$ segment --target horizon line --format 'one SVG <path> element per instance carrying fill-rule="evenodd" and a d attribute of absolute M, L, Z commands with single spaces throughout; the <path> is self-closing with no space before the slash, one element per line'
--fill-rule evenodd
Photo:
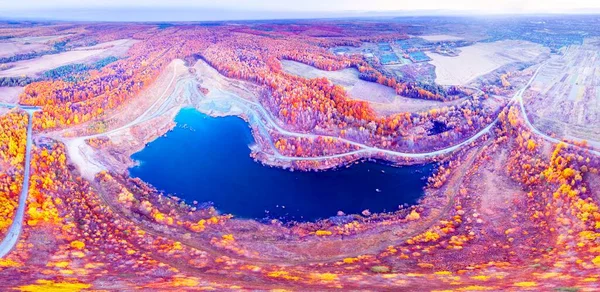
<path fill-rule="evenodd" d="M 167 8 L 153 7 L 109 7 L 103 8 L 96 7 L 92 8 L 58 8 L 30 10 L 19 9 L 11 10 L 20 14 L 8 16 L 6 10 L 0 14 L 0 21 L 45 21 L 68 22 L 158 22 L 224 22 L 247 21 L 290 20 L 348 19 L 361 18 L 392 18 L 425 17 L 465 17 L 498 16 L 512 16 L 516 17 L 531 16 L 558 16 L 562 15 L 569 16 L 587 16 L 600 15 L 600 8 L 578 9 L 573 9 L 558 11 L 523 11 L 519 10 L 507 11 L 497 11 L 449 9 L 384 10 L 350 10 L 328 11 L 302 11 L 280 10 L 244 10 L 232 9 L 198 8 L 194 7 L 190 8 L 180 7 Z M 140 11 L 162 14 L 175 11 L 189 13 L 204 11 L 209 12 L 219 12 L 232 15 L 225 15 L 221 18 L 199 17 L 195 19 L 173 19 L 174 16 L 167 16 L 153 15 L 145 15 L 150 19 L 143 19 Z M 107 17 L 92 15 L 84 15 L 101 11 L 109 11 L 127 13 L 124 17 L 134 17 L 130 19 L 114 19 L 115 16 Z M 76 12 L 80 15 L 57 15 L 53 16 L 35 15 L 44 12 L 71 13 Z M 257 14 L 269 14 L 264 17 L 257 17 Z M 249 14 L 249 18 L 244 18 L 241 14 Z M 283 15 L 279 18 L 277 14 Z M 128 9 L 135 9 L 135 12 Z"/>

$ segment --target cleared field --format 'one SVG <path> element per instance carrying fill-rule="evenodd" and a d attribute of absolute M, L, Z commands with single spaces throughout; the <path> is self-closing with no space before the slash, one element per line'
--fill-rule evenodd
<path fill-rule="evenodd" d="M 325 77 L 333 83 L 344 87 L 350 96 L 354 99 L 361 100 L 369 102 L 375 111 L 382 115 L 386 115 L 401 112 L 413 112 L 426 110 L 451 105 L 458 101 L 445 103 L 436 101 L 407 98 L 399 95 L 391 88 L 377 83 L 365 81 L 358 78 L 358 71 L 353 68 L 344 69 L 336 71 L 324 71 L 308 65 L 293 61 L 282 61 L 282 65 L 284 70 L 289 73 L 307 78 Z"/>
<path fill-rule="evenodd" d="M 49 41 L 61 38 L 62 36 L 42 36 L 40 37 L 35 37 L 13 38 L 5 40 L 0 41 L 0 57 L 10 57 L 19 54 L 44 51 L 49 50 L 53 47 L 47 44 Z"/>
<path fill-rule="evenodd" d="M 463 101 L 463 99 L 453 100 L 455 101 L 443 102 L 419 99 L 414 99 L 400 96 L 396 96 L 392 101 L 379 103 L 377 102 L 370 102 L 371 107 L 380 115 L 389 115 L 404 112 L 419 112 L 442 107 L 456 105 Z"/>
<path fill-rule="evenodd" d="M 553 133 L 562 138 L 579 140 L 584 139 L 593 146 L 600 147 L 600 90 L 600 43 L 600 39 L 586 39 L 583 45 L 573 45 L 563 50 L 563 54 L 555 56 L 545 64 L 532 84 L 531 89 L 525 97 L 526 109 L 536 127 L 547 134 Z"/>
<path fill-rule="evenodd" d="M 348 90 L 351 88 L 359 81 L 358 76 L 359 72 L 353 68 L 349 68 L 336 71 L 327 71 L 318 69 L 309 65 L 298 62 L 286 60 L 281 61 L 284 70 L 288 73 L 306 78 L 313 79 L 311 78 L 325 77 L 335 84 L 342 86 Z"/>
<path fill-rule="evenodd" d="M 365 81 L 359 79 L 350 89 L 348 92 L 351 96 L 360 99 L 376 103 L 389 103 L 393 101 L 396 97 L 400 97 L 396 94 L 395 90 L 389 87 L 383 86 L 377 83 Z"/>
<path fill-rule="evenodd" d="M 463 40 L 463 38 L 462 37 L 447 35 L 441 34 L 437 34 L 439 35 L 427 35 L 419 36 L 419 37 L 428 41 L 434 42 L 441 41 L 452 41 Z"/>
<path fill-rule="evenodd" d="M 0 87 L 0 103 L 4 103 L 13 104 L 18 102 L 18 97 L 23 91 L 24 87 Z"/>
<path fill-rule="evenodd" d="M 429 62 L 436 67 L 435 71 L 436 75 L 436 83 L 444 85 L 466 85 L 478 77 L 491 72 L 503 66 L 511 63 L 532 61 L 544 54 L 548 54 L 551 51 L 539 44 L 523 41 L 508 40 L 489 43 L 480 43 L 470 46 L 461 48 L 461 53 L 456 57 L 445 56 L 429 52 L 425 52 L 432 60 Z"/>
<path fill-rule="evenodd" d="M 104 55 L 118 56 L 122 56 L 126 54 L 130 47 L 134 44 L 138 42 L 137 40 L 127 39 L 118 40 L 97 44 L 93 46 L 76 48 L 72 50 L 75 51 L 99 50 L 105 50 Z"/>
<path fill-rule="evenodd" d="M 134 40 L 117 40 L 110 42 L 104 43 L 89 47 L 78 48 L 78 49 L 57 54 L 45 55 L 38 58 L 9 63 L 12 68 L 6 70 L 0 71 L 0 77 L 34 76 L 45 71 L 65 65 L 73 63 L 86 63 L 95 61 L 108 56 L 123 56 L 127 51 L 135 42 Z"/>

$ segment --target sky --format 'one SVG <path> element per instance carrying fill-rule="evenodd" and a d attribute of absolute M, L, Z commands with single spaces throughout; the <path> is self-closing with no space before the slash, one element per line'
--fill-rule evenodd
<path fill-rule="evenodd" d="M 536 13 L 600 13 L 600 0 L 291 0 L 120 0 L 97 0 L 93 1 L 75 0 L 0 0 L 0 17 L 22 17 L 73 20 L 144 20 L 212 20 L 247 19 L 302 18 L 361 16 L 390 16 L 408 14 L 491 14 Z"/>

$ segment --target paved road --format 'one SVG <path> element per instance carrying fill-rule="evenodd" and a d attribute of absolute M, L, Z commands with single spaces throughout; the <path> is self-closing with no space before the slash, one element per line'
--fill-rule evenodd
<path fill-rule="evenodd" d="M 12 250 L 19 238 L 22 228 L 27 197 L 28 196 L 30 173 L 31 152 L 32 142 L 32 126 L 33 112 L 39 109 L 35 107 L 20 107 L 25 109 L 29 116 L 27 129 L 26 150 L 23 184 L 16 213 L 12 223 L 5 237 L 0 244 L 0 258 L 2 258 Z M 0 104 L 0 106 L 12 108 L 17 107 L 14 105 Z"/>

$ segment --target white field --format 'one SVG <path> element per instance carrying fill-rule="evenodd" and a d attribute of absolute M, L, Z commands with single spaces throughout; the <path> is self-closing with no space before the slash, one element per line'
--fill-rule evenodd
<path fill-rule="evenodd" d="M 18 102 L 18 98 L 21 93 L 23 92 L 24 88 L 25 87 L 0 87 L 0 103 L 4 103 L 13 104 Z"/>
<path fill-rule="evenodd" d="M 373 82 L 364 81 L 358 78 L 358 71 L 353 68 L 344 69 L 336 71 L 324 71 L 308 65 L 293 61 L 281 61 L 283 69 L 288 73 L 307 78 L 326 77 L 333 83 L 341 86 L 345 88 L 351 98 L 369 102 L 372 108 L 378 113 L 382 115 L 387 115 L 402 112 L 416 112 L 452 105 L 461 101 L 443 102 L 409 98 L 398 95 L 392 88 Z"/>
<path fill-rule="evenodd" d="M 131 39 L 121 39 L 108 42 L 100 43 L 93 46 L 85 47 L 74 48 L 73 51 L 97 50 L 105 50 L 106 55 L 119 56 L 125 55 L 127 51 L 131 46 L 140 41 Z"/>
<path fill-rule="evenodd" d="M 20 42 L 0 42 L 0 57 L 8 57 L 16 55 L 22 53 L 27 53 L 37 51 L 42 51 L 50 49 L 50 46 L 43 44 L 28 44 Z"/>
<path fill-rule="evenodd" d="M 439 35 L 429 35 L 417 36 L 428 41 L 434 42 L 441 41 L 454 41 L 463 40 L 464 38 L 456 36 L 447 35 L 441 34 L 437 34 Z"/>
<path fill-rule="evenodd" d="M 110 42 L 104 43 L 89 47 L 80 48 L 73 50 L 57 54 L 45 55 L 35 59 L 25 60 L 9 63 L 10 64 L 15 66 L 6 70 L 0 71 L 0 77 L 34 76 L 45 71 L 69 64 L 76 63 L 86 63 L 110 56 L 121 56 L 136 42 L 132 40 L 117 40 Z"/>
<path fill-rule="evenodd" d="M 425 53 L 433 60 L 429 62 L 436 67 L 435 71 L 436 75 L 436 83 L 443 85 L 466 85 L 478 77 L 482 76 L 510 63 L 531 61 L 543 54 L 549 53 L 549 49 L 537 44 L 524 41 L 506 40 L 489 43 L 478 43 L 471 46 L 460 48 L 461 52 L 457 57 L 443 56 L 435 53 L 427 52 Z"/>

